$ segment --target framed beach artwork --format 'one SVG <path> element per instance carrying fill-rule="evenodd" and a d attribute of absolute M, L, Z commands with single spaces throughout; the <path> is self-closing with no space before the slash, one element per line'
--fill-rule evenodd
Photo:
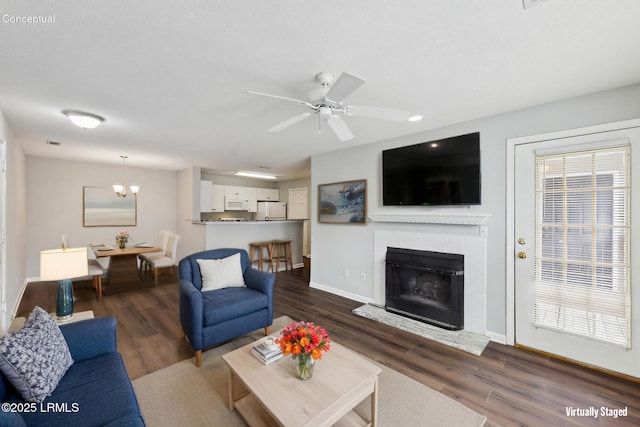
<path fill-rule="evenodd" d="M 319 208 L 318 217 L 320 223 L 353 224 L 365 224 L 367 211 L 366 206 L 366 180 L 357 180 L 318 185 L 319 203 Z"/>
<path fill-rule="evenodd" d="M 137 226 L 137 196 L 133 194 L 126 197 L 119 197 L 109 188 L 89 187 L 85 186 L 83 189 L 83 226 L 88 227 L 111 226 Z"/>

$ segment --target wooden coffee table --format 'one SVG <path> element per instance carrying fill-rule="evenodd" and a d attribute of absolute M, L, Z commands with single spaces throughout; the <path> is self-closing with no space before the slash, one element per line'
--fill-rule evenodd
<path fill-rule="evenodd" d="M 223 358 L 229 367 L 229 407 L 232 412 L 235 408 L 250 426 L 376 426 L 378 375 L 381 369 L 342 345 L 332 342 L 330 351 L 323 354 L 323 358 L 316 362 L 312 379 L 303 381 L 296 378 L 294 364 L 289 356 L 267 366 L 256 359 L 251 353 L 252 343 L 224 355 Z M 365 421 L 351 410 L 368 396 L 371 400 L 371 408 L 370 421 Z"/>

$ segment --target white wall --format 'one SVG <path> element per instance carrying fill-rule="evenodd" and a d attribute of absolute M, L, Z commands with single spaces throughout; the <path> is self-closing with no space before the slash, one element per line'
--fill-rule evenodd
<path fill-rule="evenodd" d="M 177 225 L 177 176 L 176 172 L 129 167 L 125 168 L 125 178 L 127 185 L 135 183 L 141 187 L 137 199 L 137 226 L 128 227 L 83 227 L 83 186 L 103 187 L 108 188 L 122 180 L 123 169 L 121 165 L 109 165 L 26 156 L 26 220 L 29 225 L 26 236 L 27 277 L 39 277 L 39 251 L 46 249 L 59 248 L 63 232 L 67 235 L 71 246 L 84 246 L 90 243 L 114 243 L 115 235 L 122 230 L 128 230 L 132 237 L 132 241 L 156 243 L 160 229 L 177 230 Z"/>
<path fill-rule="evenodd" d="M 205 241 L 206 233 L 204 225 L 200 224 L 194 224 L 194 220 L 198 220 L 200 215 L 200 168 L 195 167 L 193 168 L 185 169 L 178 172 L 177 177 L 178 189 L 176 205 L 177 217 L 177 231 L 180 236 L 180 240 L 178 250 L 178 259 L 182 259 L 186 255 L 201 251 L 205 249 Z"/>
<path fill-rule="evenodd" d="M 4 265 L 4 302 L 6 302 L 6 311 L 2 312 L 0 322 L 0 329 L 4 330 L 9 325 L 9 317 L 16 309 L 26 276 L 26 257 L 25 253 L 26 243 L 26 218 L 25 211 L 26 207 L 25 198 L 26 187 L 25 180 L 25 156 L 23 150 L 14 137 L 1 110 L 0 113 L 0 138 L 6 142 L 6 203 L 6 265 Z"/>
<path fill-rule="evenodd" d="M 363 301 L 373 299 L 373 262 L 374 232 L 381 229 L 450 235 L 479 235 L 478 227 L 470 226 L 369 223 L 365 225 L 343 225 L 321 224 L 317 222 L 317 185 L 345 180 L 367 179 L 368 212 L 426 213 L 436 208 L 391 208 L 382 206 L 381 183 L 381 152 L 385 149 L 478 131 L 481 135 L 482 165 L 482 205 L 455 209 L 454 212 L 469 212 L 486 213 L 491 215 L 485 224 L 488 228 L 487 249 L 486 330 L 491 336 L 504 336 L 506 331 L 506 286 L 505 271 L 508 258 L 505 252 L 505 210 L 506 140 L 510 138 L 636 118 L 640 117 L 640 84 L 626 87 L 458 124 L 395 139 L 313 156 L 311 181 L 312 257 L 311 285 Z M 343 276 L 343 269 L 350 269 L 349 278 Z M 365 273 L 366 281 L 360 281 L 360 273 Z M 640 198 L 640 188 L 634 191 Z"/>

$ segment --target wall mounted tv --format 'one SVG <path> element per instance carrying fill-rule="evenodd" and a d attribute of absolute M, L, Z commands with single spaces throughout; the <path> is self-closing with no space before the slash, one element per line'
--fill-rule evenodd
<path fill-rule="evenodd" d="M 480 144 L 479 132 L 387 150 L 382 152 L 383 176 L 383 206 L 432 206 L 455 205 L 479 205 L 481 201 Z"/>

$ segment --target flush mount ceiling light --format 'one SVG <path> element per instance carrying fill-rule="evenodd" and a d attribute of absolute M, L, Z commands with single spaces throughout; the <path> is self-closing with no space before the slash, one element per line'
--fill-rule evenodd
<path fill-rule="evenodd" d="M 126 190 L 124 175 L 125 177 L 125 160 L 129 157 L 125 155 L 121 155 L 123 166 L 122 184 L 117 184 L 113 185 L 113 189 L 117 196 L 123 198 L 127 196 L 127 188 Z M 131 185 L 130 190 L 132 194 L 137 195 L 140 187 L 136 185 Z"/>
<path fill-rule="evenodd" d="M 423 116 L 419 115 L 412 115 L 414 116 L 410 116 L 407 120 L 410 122 L 415 122 L 419 121 L 423 119 Z"/>
<path fill-rule="evenodd" d="M 264 179 L 277 179 L 277 176 L 268 174 L 252 172 L 244 171 L 239 171 L 234 174 L 237 176 L 249 177 L 253 178 Z"/>
<path fill-rule="evenodd" d="M 75 125 L 84 129 L 91 129 L 95 128 L 105 121 L 103 117 L 93 114 L 79 111 L 71 110 L 65 110 L 61 112 Z"/>

